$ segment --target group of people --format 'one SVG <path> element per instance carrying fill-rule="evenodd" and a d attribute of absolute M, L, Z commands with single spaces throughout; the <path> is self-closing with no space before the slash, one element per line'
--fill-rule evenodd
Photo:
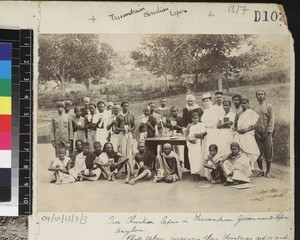
<path fill-rule="evenodd" d="M 134 184 L 139 180 L 153 178 L 154 182 L 166 182 L 170 183 L 182 179 L 182 172 L 186 171 L 184 165 L 188 167 L 195 181 L 206 179 L 214 183 L 222 183 L 226 185 L 250 182 L 252 175 L 270 177 L 270 172 L 273 155 L 274 112 L 271 104 L 265 102 L 266 94 L 262 89 L 256 92 L 257 103 L 250 108 L 248 99 L 238 94 L 233 95 L 231 100 L 225 100 L 222 92 L 215 92 L 215 105 L 211 93 L 202 94 L 203 109 L 195 102 L 196 98 L 189 93 L 186 97 L 186 105 L 182 111 L 182 116 L 178 116 L 178 108 L 174 106 L 169 109 L 166 98 L 160 99 L 160 106 L 156 107 L 155 103 L 151 102 L 143 108 L 143 114 L 136 118 L 130 110 L 128 101 L 123 101 L 120 106 L 111 102 L 105 103 L 101 100 L 96 104 L 90 102 L 88 97 L 84 98 L 85 107 L 74 107 L 74 113 L 71 112 L 72 104 L 69 100 L 57 102 L 58 115 L 52 119 L 51 139 L 57 156 L 51 163 L 48 170 L 54 172 L 52 181 L 58 184 L 86 180 L 98 180 L 101 175 L 109 181 L 115 181 L 120 174 L 126 174 L 125 183 Z M 145 139 L 159 136 L 181 136 L 186 138 L 186 146 L 172 146 L 168 141 L 162 146 L 145 144 Z M 263 169 L 263 158 L 266 162 L 266 173 Z M 255 172 L 255 162 L 257 162 L 259 170 Z"/>

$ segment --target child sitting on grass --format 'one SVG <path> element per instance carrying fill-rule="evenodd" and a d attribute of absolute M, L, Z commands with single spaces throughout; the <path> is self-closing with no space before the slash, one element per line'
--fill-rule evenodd
<path fill-rule="evenodd" d="M 71 161 L 71 159 L 70 158 L 66 156 L 66 149 L 64 148 L 60 148 L 58 151 L 58 157 L 55 158 L 51 163 L 48 169 L 50 171 L 54 172 L 53 175 L 54 175 L 54 179 L 52 179 L 50 183 L 60 184 L 63 183 L 68 183 L 75 182 L 75 178 L 71 175 L 70 176 L 69 172 Z"/>

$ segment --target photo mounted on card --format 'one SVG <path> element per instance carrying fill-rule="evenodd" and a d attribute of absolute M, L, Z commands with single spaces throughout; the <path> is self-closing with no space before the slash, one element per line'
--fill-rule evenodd
<path fill-rule="evenodd" d="M 291 124 L 291 69 L 293 65 L 290 44 L 290 34 L 250 33 L 188 33 L 177 31 L 173 33 L 161 31 L 157 33 L 39 33 L 38 38 L 38 86 L 37 159 L 44 159 L 37 162 L 37 210 L 42 211 L 128 212 L 188 212 L 287 211 L 291 210 L 290 128 Z M 251 188 L 238 191 L 234 186 L 251 182 Z M 131 15 L 115 15 L 112 21 L 118 21 Z M 202 184 L 211 186 L 206 190 L 194 188 Z M 206 168 L 207 162 L 214 168 Z M 153 12 L 148 16 L 162 13 Z M 238 207 L 235 199 L 239 199 Z"/>
<path fill-rule="evenodd" d="M 33 191 L 34 200 L 33 215 L 29 222 L 31 239 L 76 239 L 80 237 L 97 239 L 292 239 L 294 176 L 293 130 L 294 126 L 294 60 L 293 43 L 283 8 L 274 4 L 210 3 L 74 2 L 31 2 L 32 9 L 25 15 L 20 13 L 14 24 L 24 28 L 30 25 L 34 32 L 34 77 L 35 109 Z M 24 3 L 16 2 L 16 10 L 21 9 Z M 6 12 L 0 9 L 1 15 L 6 16 Z M 4 5 L 3 9 L 9 9 L 11 5 Z"/>

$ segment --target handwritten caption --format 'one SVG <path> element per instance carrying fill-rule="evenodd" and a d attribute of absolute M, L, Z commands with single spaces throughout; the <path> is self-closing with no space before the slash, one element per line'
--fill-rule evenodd
<path fill-rule="evenodd" d="M 112 13 L 107 16 L 113 21 L 115 21 L 123 19 L 137 14 L 141 14 L 146 18 L 153 17 L 151 16 L 162 14 L 166 14 L 171 17 L 179 17 L 182 15 L 187 13 L 188 11 L 184 9 L 171 9 L 167 7 L 162 7 L 157 5 L 157 6 L 152 9 L 147 9 L 138 5 L 136 9 L 132 8 L 126 12 L 121 14 Z"/>
<path fill-rule="evenodd" d="M 174 218 L 167 215 L 158 220 L 136 214 L 129 216 L 126 220 L 122 220 L 116 216 L 112 215 L 106 222 L 106 225 L 113 226 L 114 230 L 114 234 L 121 238 L 118 239 L 133 240 L 203 240 L 270 240 L 289 239 L 289 235 L 284 235 L 280 236 L 276 235 L 259 235 L 252 237 L 246 235 L 234 235 L 230 233 L 227 233 L 220 237 L 216 234 L 212 233 L 201 236 L 192 236 L 186 237 L 187 233 L 183 233 L 183 236 L 173 236 L 167 238 L 159 231 L 156 233 L 148 233 L 149 227 L 153 225 L 157 228 L 161 227 L 167 230 L 169 227 L 178 225 L 182 228 L 183 224 L 194 224 L 198 222 L 221 223 L 228 223 L 235 228 L 243 224 L 248 224 L 255 221 L 257 222 L 262 221 L 264 222 L 269 221 L 275 221 L 277 222 L 289 219 L 282 212 L 275 215 L 271 215 L 266 217 L 251 217 L 244 215 L 240 215 L 235 218 L 230 218 L 221 216 L 216 218 L 206 216 L 206 215 L 199 213 L 200 214 L 195 214 L 193 218 Z"/>

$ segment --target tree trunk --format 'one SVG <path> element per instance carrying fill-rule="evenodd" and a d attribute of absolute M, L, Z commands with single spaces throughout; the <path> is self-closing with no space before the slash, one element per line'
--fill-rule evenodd
<path fill-rule="evenodd" d="M 167 96 L 167 91 L 169 87 L 169 82 L 167 77 L 164 73 L 163 75 L 165 79 L 165 89 L 164 92 L 166 98 Z"/>
<path fill-rule="evenodd" d="M 223 79 L 221 75 L 218 79 L 218 91 L 222 91 L 221 92 L 223 91 Z"/>
<path fill-rule="evenodd" d="M 110 100 L 110 93 L 108 88 L 105 88 L 106 95 L 106 99 L 108 103 Z"/>
<path fill-rule="evenodd" d="M 61 93 L 61 98 L 64 98 L 66 90 L 65 74 L 65 69 L 63 65 L 61 71 L 62 72 L 58 72 L 57 75 L 59 79 L 59 80 L 61 83 L 61 89 L 60 87 Z"/>
<path fill-rule="evenodd" d="M 90 91 L 90 79 L 86 79 L 85 81 L 85 85 L 89 94 Z"/>
<path fill-rule="evenodd" d="M 195 91 L 197 91 L 198 87 L 198 82 L 199 76 L 198 72 L 195 72 L 194 80 L 193 85 L 194 92 Z"/>

